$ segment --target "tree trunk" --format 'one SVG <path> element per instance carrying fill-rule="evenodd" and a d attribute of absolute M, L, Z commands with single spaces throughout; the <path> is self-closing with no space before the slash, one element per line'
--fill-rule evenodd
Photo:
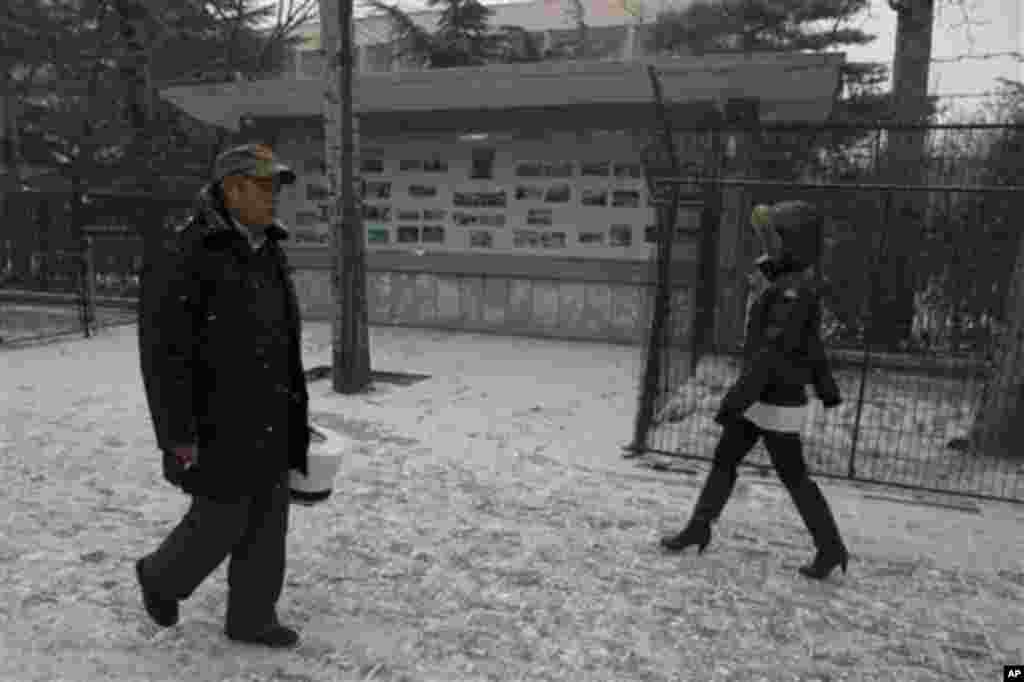
<path fill-rule="evenodd" d="M 1018 252 L 1006 303 L 1004 317 L 1006 323 L 996 347 L 995 357 L 990 376 L 984 388 L 970 436 L 973 453 L 997 457 L 1020 456 L 1020 443 L 1024 442 L 1024 363 L 1024 236 L 1018 242 Z"/>
<path fill-rule="evenodd" d="M 22 183 L 20 169 L 20 160 L 18 138 L 20 101 L 10 74 L 5 73 L 0 75 L 4 82 L 0 86 L 0 174 L 4 179 L 0 185 L 0 193 L 5 190 L 17 191 Z"/>
<path fill-rule="evenodd" d="M 354 195 L 357 163 L 357 122 L 353 113 L 352 0 L 320 0 L 322 41 L 327 57 L 325 106 L 324 110 L 326 166 L 331 189 L 330 230 L 330 248 L 332 256 L 333 299 L 335 310 L 332 320 L 332 386 L 335 391 L 344 394 L 358 393 L 370 387 L 370 366 L 366 293 L 365 236 L 360 207 Z"/>
<path fill-rule="evenodd" d="M 872 334 L 874 341 L 892 350 L 898 350 L 901 342 L 911 339 L 914 314 L 914 283 L 911 266 L 926 214 L 927 198 L 924 192 L 894 193 L 892 205 L 887 217 L 889 234 L 887 249 L 880 262 L 884 295 L 874 313 Z M 928 93 L 935 0 L 890 0 L 890 4 L 897 13 L 897 32 L 893 66 L 893 97 L 895 120 L 901 124 L 922 124 L 927 122 L 930 112 Z M 925 131 L 890 132 L 887 146 L 885 167 L 888 181 L 900 184 L 918 184 L 922 181 L 927 137 Z"/>

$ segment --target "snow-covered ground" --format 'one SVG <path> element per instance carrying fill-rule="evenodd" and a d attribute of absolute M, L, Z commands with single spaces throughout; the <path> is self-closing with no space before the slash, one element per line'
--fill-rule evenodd
<path fill-rule="evenodd" d="M 287 582 L 280 617 L 303 630 L 304 644 L 293 652 L 272 652 L 230 644 L 221 633 L 226 586 L 223 566 L 184 605 L 181 625 L 161 631 L 146 620 L 134 581 L 131 562 L 158 544 L 187 507 L 187 499 L 162 481 L 140 381 L 134 327 L 103 330 L 98 337 L 0 353 L 0 583 L 0 680 L 15 682 L 155 681 L 252 682 L 551 680 L 987 680 L 1004 662 L 1024 660 L 1024 540 L 1018 532 L 1024 512 L 1008 506 L 986 506 L 981 516 L 880 501 L 866 502 L 862 491 L 824 482 L 854 556 L 849 574 L 821 584 L 799 579 L 794 570 L 812 552 L 806 533 L 778 485 L 745 474 L 705 556 L 666 556 L 656 548 L 657 536 L 684 523 L 701 480 L 639 469 L 619 451 L 631 435 L 641 357 L 637 348 L 377 327 L 372 330 L 373 365 L 377 370 L 428 373 L 431 379 L 406 387 L 381 384 L 365 395 L 336 396 L 327 380 L 311 384 L 313 419 L 354 439 L 330 500 L 317 508 L 292 510 Z M 328 325 L 309 324 L 305 341 L 306 367 L 330 363 Z"/>
<path fill-rule="evenodd" d="M 65 334 L 80 333 L 82 328 L 77 307 L 73 304 L 59 306 L 55 305 L 24 304 L 5 301 L 0 301 L 0 339 L 4 343 L 20 342 L 32 338 Z M 96 313 L 97 322 L 103 326 L 128 322 L 134 318 L 132 311 L 103 308 L 97 308 Z"/>

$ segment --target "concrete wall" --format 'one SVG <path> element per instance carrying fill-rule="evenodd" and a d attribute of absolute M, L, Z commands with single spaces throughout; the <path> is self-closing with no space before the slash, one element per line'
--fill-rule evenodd
<path fill-rule="evenodd" d="M 368 312 L 372 324 L 435 328 L 536 337 L 572 339 L 612 343 L 638 344 L 646 342 L 653 308 L 653 278 L 636 273 L 604 272 L 607 281 L 600 281 L 595 268 L 546 276 L 523 269 L 517 274 L 465 274 L 457 270 L 470 270 L 455 263 L 437 268 L 448 272 L 397 270 L 404 265 L 399 259 L 388 263 L 371 258 L 367 280 Z M 304 320 L 329 320 L 333 312 L 333 299 L 328 264 L 301 257 L 290 258 Z M 736 288 L 736 277 L 722 276 L 716 324 L 716 343 L 729 346 L 741 339 L 744 309 L 743 291 Z M 692 269 L 680 268 L 676 274 L 678 282 L 670 302 L 669 337 L 673 343 L 688 344 L 694 290 Z"/>
<path fill-rule="evenodd" d="M 423 273 L 371 272 L 367 281 L 369 317 L 372 324 L 441 328 L 524 336 L 547 337 L 633 344 L 643 343 L 650 323 L 651 297 L 647 286 L 642 285 L 534 280 L 468 275 L 439 275 Z M 333 299 L 328 270 L 295 270 L 294 277 L 305 319 L 330 319 Z M 692 290 L 679 289 L 672 307 L 683 322 L 672 335 L 682 342 L 686 339 Z"/>

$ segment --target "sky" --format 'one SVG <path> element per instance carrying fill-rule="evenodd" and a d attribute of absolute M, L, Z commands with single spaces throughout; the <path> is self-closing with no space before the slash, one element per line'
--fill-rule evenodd
<path fill-rule="evenodd" d="M 942 96 L 985 93 L 996 89 L 998 76 L 1024 82 L 1024 12 L 1022 0 L 938 0 L 938 11 L 933 33 L 933 58 L 937 60 L 962 58 L 960 62 L 933 62 L 930 80 L 930 94 Z M 873 0 L 872 7 L 863 20 L 862 29 L 879 37 L 873 44 L 846 50 L 848 61 L 875 61 L 891 63 L 895 39 L 896 16 L 885 0 Z M 965 107 L 976 106 L 981 100 L 975 98 L 943 97 L 943 103 Z M 971 56 L 1015 51 L 1021 54 L 1021 58 L 976 59 Z M 971 21 L 965 25 L 965 16 Z"/>
<path fill-rule="evenodd" d="M 943 97 L 943 103 L 962 111 L 969 111 L 984 101 L 976 97 L 961 97 L 994 91 L 998 76 L 1024 82 L 1024 0 L 937 0 L 937 15 L 933 35 L 933 57 L 938 60 L 959 59 L 954 62 L 938 61 L 932 65 L 930 90 L 932 94 Z M 868 33 L 877 35 L 876 41 L 870 45 L 846 49 L 848 60 L 891 63 L 896 31 L 896 15 L 886 0 L 872 0 L 872 7 L 864 16 L 860 27 Z M 425 8 L 425 3 L 414 0 L 398 0 L 399 7 L 409 10 Z M 1019 59 L 1009 57 L 981 59 L 977 56 L 1018 51 Z M 660 7 L 673 5 L 680 0 L 646 0 Z M 488 0 L 484 4 L 498 4 Z"/>

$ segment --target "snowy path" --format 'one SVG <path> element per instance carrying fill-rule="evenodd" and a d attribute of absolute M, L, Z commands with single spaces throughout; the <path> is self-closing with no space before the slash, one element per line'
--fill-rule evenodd
<path fill-rule="evenodd" d="M 333 396 L 327 380 L 311 384 L 313 418 L 355 439 L 329 504 L 292 511 L 289 574 L 280 617 L 304 630 L 304 645 L 292 653 L 268 652 L 229 644 L 221 633 L 225 586 L 223 566 L 184 604 L 182 625 L 160 632 L 144 618 L 134 582 L 131 562 L 157 544 L 188 503 L 162 481 L 138 373 L 133 327 L 105 331 L 95 339 L 0 353 L 0 513 L 6 524 L 0 538 L 0 681 L 154 680 L 322 682 L 341 680 L 650 680 L 807 679 L 948 680 L 993 679 L 1002 664 L 1024 661 L 1024 541 L 1017 538 L 1021 512 L 996 505 L 980 516 L 864 500 L 862 492 L 825 484 L 855 555 L 850 575 L 820 585 L 800 580 L 793 571 L 810 553 L 809 541 L 778 487 L 746 474 L 707 555 L 667 557 L 654 547 L 658 532 L 683 522 L 700 480 L 636 470 L 618 451 L 630 435 L 640 361 L 637 349 L 374 327 L 372 341 L 375 369 L 429 373 L 433 378 L 406 388 L 382 384 L 366 396 Z M 329 329 L 309 324 L 306 367 L 329 363 Z"/>

